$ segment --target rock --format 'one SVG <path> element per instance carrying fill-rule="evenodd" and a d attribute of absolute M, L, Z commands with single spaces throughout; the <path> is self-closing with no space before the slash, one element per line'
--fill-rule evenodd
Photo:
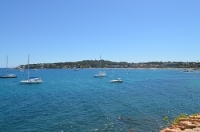
<path fill-rule="evenodd" d="M 186 125 L 186 129 L 192 129 L 198 127 L 194 124 L 190 123 Z"/>
<path fill-rule="evenodd" d="M 186 118 L 180 118 L 179 121 L 188 121 L 190 119 Z"/>
<path fill-rule="evenodd" d="M 165 128 L 160 131 L 161 132 L 200 132 L 200 115 L 198 114 L 194 116 L 189 116 L 189 119 L 188 117 L 186 118 L 180 118 L 177 125 L 172 125 L 168 128 Z"/>
<path fill-rule="evenodd" d="M 175 129 L 166 128 L 160 131 L 161 132 L 181 132 L 181 129 L 175 128 L 177 129 Z"/>
<path fill-rule="evenodd" d="M 137 132 L 134 130 L 130 130 L 127 132 Z"/>

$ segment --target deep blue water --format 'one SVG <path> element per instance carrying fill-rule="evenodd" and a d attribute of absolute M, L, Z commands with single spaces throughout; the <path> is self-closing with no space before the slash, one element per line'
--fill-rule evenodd
<path fill-rule="evenodd" d="M 49 132 L 127 132 L 130 130 L 134 130 L 137 132 L 157 132 L 167 124 L 163 120 L 164 116 L 169 116 L 169 120 L 182 113 L 192 114 L 193 113 L 200 113 L 200 72 L 196 71 L 188 73 L 185 73 L 180 70 L 168 70 L 164 69 L 150 70 L 128 70 L 120 69 L 110 70 L 104 69 L 109 77 L 101 78 L 94 78 L 93 75 L 99 72 L 99 69 L 80 69 L 78 72 L 71 69 L 48 69 L 40 70 L 36 71 L 30 71 L 31 76 L 40 76 L 44 80 L 43 84 L 25 85 L 18 84 L 23 77 L 23 73 L 16 70 L 8 71 L 18 75 L 18 78 L 14 79 L 0 79 L 0 131 L 7 131 L 12 132 L 17 131 L 24 132 L 26 131 Z M 117 84 L 110 83 L 110 80 L 118 78 L 119 76 L 125 82 Z"/>

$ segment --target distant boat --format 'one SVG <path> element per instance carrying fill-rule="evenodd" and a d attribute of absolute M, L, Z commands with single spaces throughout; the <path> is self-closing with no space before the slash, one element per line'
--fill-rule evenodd
<path fill-rule="evenodd" d="M 1 75 L 0 78 L 16 78 L 18 77 L 14 74 L 4 74 L 6 75 Z M 8 72 L 8 67 L 7 69 L 8 63 L 8 57 L 7 55 L 6 62 L 6 72 Z"/>
<path fill-rule="evenodd" d="M 95 74 L 94 77 L 106 77 L 107 76 L 105 72 L 101 72 L 100 70 L 99 74 Z"/>
<path fill-rule="evenodd" d="M 118 78 L 114 80 L 109 81 L 112 83 L 122 83 L 124 81 L 120 78 Z"/>
<path fill-rule="evenodd" d="M 78 71 L 80 70 L 76 68 L 75 70 L 74 68 L 74 71 Z"/>
<path fill-rule="evenodd" d="M 14 74 L 8 74 L 0 76 L 0 78 L 16 78 L 18 77 Z"/>
<path fill-rule="evenodd" d="M 22 72 L 25 70 L 23 68 L 19 68 L 19 71 Z"/>
<path fill-rule="evenodd" d="M 21 80 L 20 83 L 23 84 L 39 84 L 43 82 L 41 78 L 39 77 L 30 77 L 29 74 L 29 54 L 28 57 L 28 76 L 27 80 Z"/>
<path fill-rule="evenodd" d="M 37 71 L 37 68 L 34 68 L 33 71 Z"/>
<path fill-rule="evenodd" d="M 193 70 L 191 69 L 184 69 L 183 72 L 193 72 Z"/>
<path fill-rule="evenodd" d="M 99 71 L 99 73 L 94 75 L 94 77 L 106 77 L 107 76 L 105 72 Z M 100 57 L 100 69 L 101 67 L 101 55 Z"/>

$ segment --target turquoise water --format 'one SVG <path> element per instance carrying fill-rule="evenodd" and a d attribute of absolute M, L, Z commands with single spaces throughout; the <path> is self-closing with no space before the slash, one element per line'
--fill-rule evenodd
<path fill-rule="evenodd" d="M 18 84 L 23 77 L 23 73 L 16 70 L 11 70 L 10 72 L 18 74 L 18 78 L 14 79 L 0 79 L 0 131 L 17 131 L 58 132 L 125 132 L 130 130 L 134 130 L 137 132 L 157 132 L 166 125 L 163 119 L 165 116 L 169 116 L 169 120 L 182 113 L 192 114 L 193 113 L 200 113 L 200 72 L 196 71 L 188 73 L 185 73 L 180 70 L 127 70 L 121 69 L 109 70 L 105 70 L 108 76 L 103 78 L 94 78 L 93 75 L 99 72 L 99 69 L 80 69 L 78 72 L 71 69 L 48 69 L 40 70 L 36 71 L 30 71 L 32 76 L 41 76 L 44 82 L 43 84 L 25 85 Z M 110 80 L 118 78 L 118 77 L 122 78 L 124 82 L 122 83 L 110 83 Z"/>

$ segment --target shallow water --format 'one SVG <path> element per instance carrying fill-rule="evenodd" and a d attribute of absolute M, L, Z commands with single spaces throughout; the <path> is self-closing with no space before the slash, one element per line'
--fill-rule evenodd
<path fill-rule="evenodd" d="M 93 75 L 99 72 L 99 69 L 80 69 L 78 72 L 71 69 L 48 69 L 40 70 L 36 71 L 30 71 L 31 76 L 41 76 L 44 82 L 43 84 L 25 85 L 18 84 L 23 79 L 23 73 L 16 70 L 11 70 L 10 72 L 17 74 L 19 78 L 13 79 L 0 79 L 0 131 L 24 131 L 73 132 L 77 131 L 86 132 L 125 132 L 130 130 L 134 130 L 138 132 L 144 132 L 148 131 L 157 132 L 166 125 L 163 119 L 165 116 L 169 116 L 169 120 L 182 113 L 192 114 L 193 113 L 199 113 L 200 105 L 200 96 L 198 95 L 200 92 L 200 71 L 195 71 L 188 73 L 183 72 L 180 70 L 167 69 L 147 70 L 148 69 L 136 70 L 112 69 L 113 70 L 103 69 L 108 76 L 101 78 L 94 78 Z M 123 83 L 110 83 L 110 80 L 122 77 Z"/>

